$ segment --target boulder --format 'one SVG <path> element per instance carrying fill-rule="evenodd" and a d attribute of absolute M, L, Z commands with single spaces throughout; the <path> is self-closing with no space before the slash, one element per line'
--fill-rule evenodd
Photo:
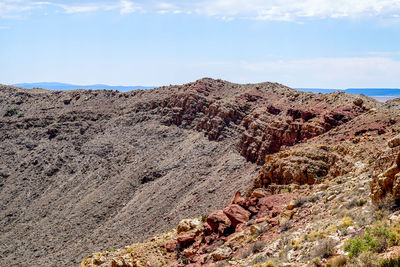
<path fill-rule="evenodd" d="M 233 227 L 237 228 L 236 227 L 238 224 L 247 222 L 249 219 L 251 215 L 251 213 L 240 206 L 236 204 L 231 204 L 233 205 L 228 205 L 223 211 L 232 223 Z"/>
<path fill-rule="evenodd" d="M 182 232 L 185 232 L 190 231 L 190 230 L 199 228 L 201 225 L 201 221 L 198 219 L 184 219 L 178 224 L 177 231 L 178 234 Z"/>
<path fill-rule="evenodd" d="M 210 214 L 207 219 L 207 223 L 211 228 L 212 232 L 217 232 L 221 235 L 223 235 L 226 231 L 232 225 L 230 220 L 225 213 L 221 210 L 217 210 Z M 236 204 L 235 204 L 235 205 L 239 206 Z"/>
<path fill-rule="evenodd" d="M 396 147 L 400 145 L 400 135 L 398 135 L 388 141 L 388 145 L 391 149 L 392 148 Z"/>
<path fill-rule="evenodd" d="M 394 176 L 393 183 L 392 193 L 395 199 L 400 199 L 400 173 L 398 173 Z"/>
<path fill-rule="evenodd" d="M 252 193 L 251 197 L 252 195 L 252 197 L 261 198 L 266 196 L 267 194 L 264 188 L 256 188 Z"/>
<path fill-rule="evenodd" d="M 165 247 L 167 251 L 167 252 L 171 252 L 175 250 L 177 245 L 177 241 L 175 240 L 165 245 Z"/>
<path fill-rule="evenodd" d="M 375 175 L 370 183 L 371 193 L 371 197 L 374 203 L 378 203 L 382 199 L 388 194 L 392 194 L 395 200 L 400 200 L 400 152 L 396 157 L 395 162 L 392 166 L 385 171 L 377 175 Z M 390 147 L 394 147 L 398 145 L 397 142 L 400 142 L 400 135 L 390 140 L 388 144 Z"/>
<path fill-rule="evenodd" d="M 237 204 L 241 206 L 244 206 L 245 204 L 245 199 L 242 197 L 240 192 L 238 190 L 235 194 L 235 195 L 232 199 L 229 204 Z"/>
<path fill-rule="evenodd" d="M 116 257 L 118 258 L 113 258 L 111 262 L 111 267 L 124 267 L 128 266 L 125 261 L 122 257 Z"/>
<path fill-rule="evenodd" d="M 222 259 L 227 259 L 232 253 L 232 249 L 228 247 L 223 247 L 225 248 L 218 248 L 213 252 L 209 255 L 213 258 L 214 261 L 224 260 Z"/>
<path fill-rule="evenodd" d="M 276 217 L 271 219 L 267 222 L 272 226 L 276 226 L 279 225 L 279 219 Z"/>
<path fill-rule="evenodd" d="M 178 237 L 177 241 L 178 245 L 182 248 L 185 248 L 189 246 L 194 243 L 194 242 L 196 238 L 196 233 L 189 233 L 191 234 L 186 234 L 179 237 Z"/>
<path fill-rule="evenodd" d="M 362 106 L 363 102 L 364 101 L 360 98 L 359 98 L 353 101 L 353 103 L 354 105 L 358 106 Z"/>

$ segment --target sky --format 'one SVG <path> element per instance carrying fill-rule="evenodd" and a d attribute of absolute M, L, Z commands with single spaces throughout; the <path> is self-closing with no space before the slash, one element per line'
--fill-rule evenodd
<path fill-rule="evenodd" d="M 128 0 L 68 1 L 0 0 L 0 83 L 7 84 L 30 82 L 61 82 L 77 84 L 96 84 L 156 86 L 187 83 L 204 77 L 219 78 L 237 83 L 278 82 L 292 87 L 321 88 L 400 88 L 400 0 L 180 0 L 142 0 L 132 1 Z"/>

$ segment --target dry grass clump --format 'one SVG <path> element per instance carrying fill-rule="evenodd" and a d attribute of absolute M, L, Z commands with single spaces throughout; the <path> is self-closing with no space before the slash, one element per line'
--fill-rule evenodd
<path fill-rule="evenodd" d="M 318 244 L 314 246 L 312 253 L 312 258 L 328 258 L 333 255 L 334 255 L 335 251 L 335 247 L 337 243 L 336 241 L 330 238 L 326 238 L 318 242 Z"/>
<path fill-rule="evenodd" d="M 337 255 L 339 256 L 335 256 L 328 260 L 327 265 L 327 267 L 336 267 L 345 266 L 348 261 L 348 260 L 347 256 L 343 255 Z"/>
<path fill-rule="evenodd" d="M 391 211 L 395 209 L 397 205 L 394 197 L 392 194 L 387 194 L 386 196 L 377 202 L 375 204 L 377 209 L 380 210 L 384 210 Z"/>
<path fill-rule="evenodd" d="M 252 246 L 251 250 L 254 254 L 259 252 L 263 250 L 266 245 L 266 242 L 264 241 L 256 241 Z"/>

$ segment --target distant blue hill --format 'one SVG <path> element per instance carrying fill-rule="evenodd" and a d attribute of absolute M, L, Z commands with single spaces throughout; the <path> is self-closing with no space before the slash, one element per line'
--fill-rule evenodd
<path fill-rule="evenodd" d="M 50 82 L 40 82 L 38 83 L 24 83 L 12 84 L 15 86 L 21 87 L 26 89 L 39 88 L 50 90 L 64 90 L 87 89 L 91 89 L 95 90 L 100 89 L 114 90 L 123 91 L 130 91 L 136 89 L 151 89 L 156 87 L 138 86 L 112 86 L 103 84 L 85 85 L 77 85 L 64 83 Z"/>

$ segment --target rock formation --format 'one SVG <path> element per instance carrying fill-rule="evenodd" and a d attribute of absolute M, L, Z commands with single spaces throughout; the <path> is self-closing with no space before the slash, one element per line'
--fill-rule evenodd
<path fill-rule="evenodd" d="M 394 160 L 394 164 L 389 168 L 383 172 L 378 175 L 373 177 L 370 187 L 371 187 L 371 196 L 374 202 L 378 202 L 390 193 L 393 196 L 395 200 L 400 200 L 400 153 L 397 153 Z M 389 148 L 394 149 L 400 145 L 400 136 L 397 136 L 389 140 L 388 144 Z"/>
<path fill-rule="evenodd" d="M 315 208 L 310 206 L 313 201 L 320 201 L 319 206 L 339 202 L 346 190 L 339 191 L 335 178 L 351 187 L 348 177 L 360 174 L 360 183 L 369 177 L 365 173 L 368 166 L 380 169 L 379 160 L 385 153 L 381 148 L 382 142 L 397 134 L 399 109 L 396 102 L 381 104 L 367 97 L 341 93 L 315 94 L 297 91 L 276 83 L 265 83 L 241 85 L 205 78 L 189 84 L 128 92 L 79 90 L 64 92 L 55 92 L 0 86 L 0 202 L 0 266 L 69 266 L 77 264 L 94 251 L 112 251 L 112 247 L 137 242 L 128 248 L 86 258 L 84 264 L 122 266 L 138 265 L 148 255 L 143 265 L 153 261 L 148 257 L 164 255 L 163 262 L 183 264 L 201 262 L 207 258 L 213 262 L 228 258 L 243 249 L 239 243 L 251 236 L 251 243 L 260 235 L 268 241 L 275 240 L 281 231 L 307 223 Z M 308 204 L 302 206 L 303 200 L 291 203 L 294 191 L 303 196 Z M 220 242 L 236 245 L 219 247 Z M 177 229 L 169 232 L 171 225 L 178 225 Z M 199 219 L 181 221 L 195 216 Z M 236 191 L 249 193 L 244 196 Z M 139 243 L 151 237 L 149 242 Z"/>

